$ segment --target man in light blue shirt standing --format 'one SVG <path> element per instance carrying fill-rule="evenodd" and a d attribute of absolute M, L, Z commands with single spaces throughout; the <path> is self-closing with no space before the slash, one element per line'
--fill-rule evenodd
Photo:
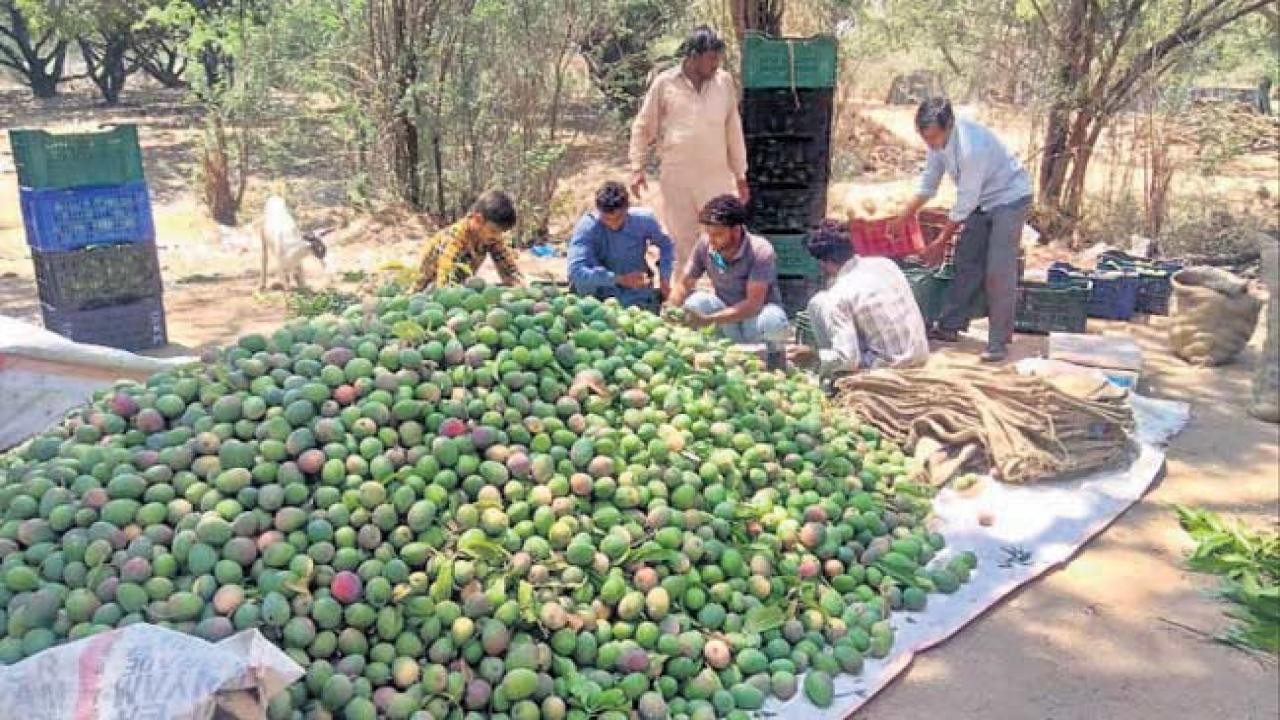
<path fill-rule="evenodd" d="M 595 195 L 595 213 L 587 212 L 575 227 L 569 244 L 568 259 L 568 280 L 576 293 L 602 298 L 616 297 L 623 306 L 641 306 L 656 312 L 669 293 L 675 255 L 673 242 L 649 210 L 631 208 L 627 190 L 620 182 L 607 182 Z M 658 291 L 653 288 L 653 277 L 645 257 L 650 243 L 659 250 Z"/>
<path fill-rule="evenodd" d="M 955 342 L 968 324 L 968 309 L 979 289 L 985 286 L 989 316 L 989 340 L 981 359 L 989 363 L 1005 360 L 1014 329 L 1019 241 L 1031 202 L 1032 188 L 1029 176 L 1021 163 L 990 129 L 972 121 L 956 118 L 949 100 L 933 97 L 920 105 L 915 118 L 917 130 L 929 148 L 925 167 L 914 198 L 902 213 L 903 218 L 914 214 L 937 193 L 943 174 L 950 176 L 957 187 L 957 199 L 940 236 L 924 250 L 926 258 L 938 259 L 959 227 L 963 226 L 954 256 L 956 275 L 944 296 L 942 313 L 930 337 L 945 342 Z"/>

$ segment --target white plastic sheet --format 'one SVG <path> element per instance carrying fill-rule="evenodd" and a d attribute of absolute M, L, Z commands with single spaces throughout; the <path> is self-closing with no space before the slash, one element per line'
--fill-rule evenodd
<path fill-rule="evenodd" d="M 303 675 L 303 669 L 255 630 L 247 630 L 215 644 L 189 635 L 151 625 L 137 624 L 48 649 L 12 666 L 0 668 L 0 717 L 27 720 L 206 720 L 217 717 L 232 720 L 256 720 L 264 717 L 267 701 Z"/>
<path fill-rule="evenodd" d="M 197 360 L 191 357 L 151 358 L 116 349 L 77 343 L 38 327 L 8 317 L 0 317 L 0 451 L 10 448 L 46 428 L 61 418 L 66 411 L 83 404 L 97 391 L 111 386 L 117 379 L 141 380 L 157 372 Z"/>

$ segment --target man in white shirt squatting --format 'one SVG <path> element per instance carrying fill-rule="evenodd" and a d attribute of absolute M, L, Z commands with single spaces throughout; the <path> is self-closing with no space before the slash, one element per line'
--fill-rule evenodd
<path fill-rule="evenodd" d="M 884 367 L 898 368 L 921 366 L 928 360 L 929 350 L 924 320 L 905 275 L 892 260 L 879 257 L 856 257 L 848 237 L 835 223 L 824 223 L 807 238 L 807 249 L 820 265 L 827 290 L 820 292 L 811 299 L 807 308 L 817 346 L 817 356 L 820 375 L 829 377 L 837 373 Z M 790 359 L 797 364 L 812 364 L 814 348 L 800 344 L 790 349 Z"/>
<path fill-rule="evenodd" d="M 1032 191 L 1030 178 L 1023 166 L 990 129 L 969 120 L 956 118 L 949 100 L 934 97 L 920 104 L 915 119 L 916 128 L 928 147 L 925 170 L 919 180 L 915 198 L 903 209 L 902 218 L 913 215 L 937 193 L 943 174 L 950 176 L 957 186 L 957 198 L 940 235 L 924 252 L 926 258 L 940 259 L 956 230 L 963 226 L 954 256 L 956 275 L 947 290 L 936 330 L 930 336 L 944 342 L 955 342 L 968 325 L 968 309 L 980 287 L 985 287 L 989 311 L 989 340 L 981 359 L 986 362 L 1003 362 L 1014 331 L 1019 241 L 1030 204 Z"/>

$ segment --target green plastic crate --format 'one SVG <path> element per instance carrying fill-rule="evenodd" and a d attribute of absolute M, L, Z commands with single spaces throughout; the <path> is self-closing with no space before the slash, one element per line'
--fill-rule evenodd
<path fill-rule="evenodd" d="M 835 88 L 837 72 L 837 39 L 832 35 L 819 35 L 807 38 L 773 38 L 757 33 L 748 33 L 744 41 L 742 79 L 744 89 L 787 88 Z"/>
<path fill-rule="evenodd" d="M 820 274 L 820 267 L 816 259 L 811 256 L 805 245 L 805 235 L 775 235 L 767 237 L 774 249 L 776 255 L 777 273 L 782 276 L 817 278 Z"/>
<path fill-rule="evenodd" d="M 820 282 L 816 278 L 797 276 L 790 277 L 779 275 L 777 281 L 783 308 L 789 318 L 794 318 L 796 314 L 806 309 L 810 300 L 820 289 Z"/>
<path fill-rule="evenodd" d="M 1015 327 L 1018 332 L 1047 334 L 1053 332 L 1081 333 L 1086 332 L 1090 291 L 1089 283 L 1057 286 L 1045 283 L 1023 281 L 1018 284 Z"/>
<path fill-rule="evenodd" d="M 954 266 L 946 265 L 937 269 L 912 263 L 902 263 L 902 269 L 907 278 L 922 314 L 927 323 L 935 321 L 941 316 L 944 296 L 954 276 Z M 985 292 L 980 289 L 970 307 L 969 314 L 972 319 L 986 316 L 987 312 Z"/>
<path fill-rule="evenodd" d="M 10 130 L 9 136 L 20 186 L 35 189 L 70 188 L 96 186 L 111 186 L 143 182 L 144 174 L 136 127 L 126 123 L 101 132 L 56 134 L 41 130 Z"/>

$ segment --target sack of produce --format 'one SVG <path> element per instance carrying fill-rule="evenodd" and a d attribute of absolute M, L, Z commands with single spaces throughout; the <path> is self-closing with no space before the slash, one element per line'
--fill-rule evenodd
<path fill-rule="evenodd" d="M 1209 267 L 1192 267 L 1177 272 L 1173 277 L 1173 304 L 1169 334 L 1169 345 L 1174 354 L 1192 364 L 1210 366 L 1226 364 L 1234 360 L 1247 344 L 1255 329 L 1261 305 L 1260 300 L 1249 293 L 1247 281 L 1221 269 Z"/>
<path fill-rule="evenodd" d="M 1280 306 L 1280 241 L 1272 236 L 1261 233 L 1258 237 L 1261 255 L 1260 277 L 1267 285 L 1269 296 L 1266 313 L 1266 337 L 1263 353 L 1256 366 L 1252 389 L 1252 401 L 1250 411 L 1256 418 L 1270 422 L 1280 422 Z"/>
<path fill-rule="evenodd" d="M 154 625 L 135 624 L 47 649 L 16 664 L 0 668 L 0 707 L 22 708 L 25 720 L 134 718 L 255 720 L 266 717 L 268 701 L 304 674 L 302 668 L 255 630 L 246 630 L 216 643 Z"/>

